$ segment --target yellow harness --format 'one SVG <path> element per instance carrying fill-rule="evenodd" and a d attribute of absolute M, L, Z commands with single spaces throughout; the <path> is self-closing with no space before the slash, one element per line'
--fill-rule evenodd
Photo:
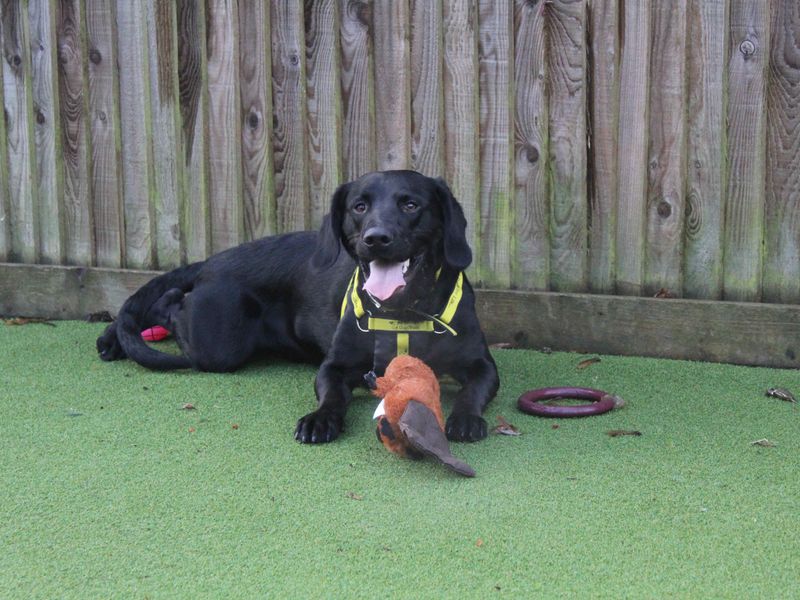
<path fill-rule="evenodd" d="M 370 312 L 364 308 L 358 289 L 360 274 L 360 268 L 356 267 L 348 285 L 341 307 L 340 318 L 344 317 L 348 304 L 353 306 L 359 329 L 363 332 L 390 332 L 395 334 L 394 340 L 396 344 L 395 356 L 409 354 L 410 334 L 419 332 L 441 334 L 448 333 L 456 337 L 457 333 L 450 325 L 460 303 L 463 292 L 463 273 L 459 273 L 452 292 L 441 313 L 437 315 L 429 315 L 422 313 L 417 313 L 424 319 L 413 321 L 406 321 L 372 316 Z M 376 356 L 378 353 L 379 339 L 385 336 L 376 336 Z M 365 326 L 361 326 L 364 315 L 367 316 Z M 437 330 L 436 325 L 441 326 L 442 330 Z M 436 274 L 437 280 L 442 269 Z"/>

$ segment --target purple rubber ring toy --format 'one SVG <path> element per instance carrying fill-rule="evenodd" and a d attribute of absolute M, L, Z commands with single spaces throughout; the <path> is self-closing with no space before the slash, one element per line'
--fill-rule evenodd
<path fill-rule="evenodd" d="M 571 387 L 554 387 L 531 390 L 521 395 L 518 400 L 517 405 L 520 410 L 526 413 L 543 417 L 564 418 L 590 416 L 602 414 L 611 410 L 615 407 L 615 402 L 611 395 L 603 391 L 589 388 Z M 592 404 L 572 405 L 562 406 L 541 404 L 541 401 L 555 398 L 591 400 Z"/>

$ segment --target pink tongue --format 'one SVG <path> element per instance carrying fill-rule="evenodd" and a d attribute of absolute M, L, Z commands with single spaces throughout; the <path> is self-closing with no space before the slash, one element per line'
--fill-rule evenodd
<path fill-rule="evenodd" d="M 397 290 L 405 285 L 405 281 L 403 277 L 403 263 L 389 263 L 373 261 L 370 264 L 370 273 L 368 278 L 365 282 L 363 288 L 373 296 L 380 300 L 385 300 L 391 297 Z"/>

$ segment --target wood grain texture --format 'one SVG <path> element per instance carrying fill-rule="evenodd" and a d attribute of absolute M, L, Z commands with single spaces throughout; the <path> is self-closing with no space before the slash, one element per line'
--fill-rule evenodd
<path fill-rule="evenodd" d="M 149 0 L 146 5 L 149 45 L 150 107 L 153 131 L 152 144 L 153 159 L 156 260 L 158 268 L 166 270 L 180 266 L 182 257 L 181 222 L 182 206 L 185 187 L 185 176 L 180 132 L 181 124 L 178 76 L 177 23 L 176 6 L 174 0 Z"/>
<path fill-rule="evenodd" d="M 647 154 L 650 47 L 651 11 L 651 0 L 644 0 L 640 2 L 625 2 L 620 9 L 620 77 L 618 155 L 618 199 L 616 241 L 616 293 L 627 295 L 637 295 L 641 293 L 644 273 L 645 224 L 645 201 L 647 190 Z"/>
<path fill-rule="evenodd" d="M 342 106 L 341 101 L 339 28 L 330 25 L 339 22 L 339 3 L 335 0 L 305 0 L 306 88 L 307 116 L 308 178 L 308 188 L 310 207 L 310 227 L 317 229 L 330 207 L 330 200 L 336 188 L 342 181 L 342 157 L 341 153 L 342 137 Z"/>
<path fill-rule="evenodd" d="M 274 175 L 278 231 L 282 232 L 308 229 L 310 220 L 310 212 L 306 171 L 307 163 L 306 131 L 305 46 L 301 0 L 271 3 L 272 43 L 273 144 Z"/>
<path fill-rule="evenodd" d="M 685 214 L 684 296 L 692 298 L 719 299 L 722 293 L 722 235 L 724 227 L 723 203 L 725 194 L 725 55 L 727 48 L 727 4 L 725 0 L 689 0 L 687 26 L 687 119 L 687 186 Z"/>
<path fill-rule="evenodd" d="M 208 173 L 208 78 L 206 44 L 207 37 L 205 3 L 198 0 L 177 0 L 178 52 L 178 79 L 182 127 L 180 132 L 186 181 L 183 217 L 182 221 L 185 261 L 190 263 L 205 259 L 211 254 L 211 232 Z"/>
<path fill-rule="evenodd" d="M 262 3 L 242 3 L 239 10 L 240 24 L 240 48 L 247 48 L 246 52 L 240 52 L 240 88 L 242 123 L 242 146 L 243 198 L 245 239 L 250 240 L 259 238 L 277 231 L 277 211 L 273 187 L 272 138 L 272 92 L 270 67 L 271 63 L 270 10 Z"/>
<path fill-rule="evenodd" d="M 663 299 L 602 295 L 477 290 L 476 308 L 489 342 L 513 342 L 521 347 L 604 354 L 642 356 L 797 369 L 800 365 L 800 305 L 744 303 L 679 299 Z"/>
<path fill-rule="evenodd" d="M 66 237 L 64 229 L 63 208 L 64 187 L 62 166 L 61 135 L 59 113 L 60 102 L 59 95 L 56 32 L 57 3 L 53 0 L 33 0 L 28 6 L 31 41 L 31 64 L 37 185 L 39 195 L 40 261 L 47 264 L 62 264 L 66 257 Z"/>
<path fill-rule="evenodd" d="M 116 20 L 118 36 L 117 69 L 119 88 L 122 180 L 125 232 L 125 263 L 128 268 L 149 269 L 155 267 L 155 228 L 152 199 L 153 191 L 153 166 L 152 162 L 149 71 L 148 49 L 150 41 L 148 34 L 145 12 L 139 10 L 129 2 L 119 0 L 116 5 Z"/>
<path fill-rule="evenodd" d="M 372 30 L 372 2 L 359 0 L 340 0 L 341 88 L 343 122 L 342 145 L 343 172 L 345 180 L 352 180 L 376 168 L 376 148 L 373 85 L 373 75 L 371 34 Z"/>
<path fill-rule="evenodd" d="M 619 62 L 620 58 L 619 19 L 620 6 L 618 0 L 591 3 L 589 17 L 591 63 L 590 68 L 591 85 L 588 101 L 590 122 L 589 129 L 589 184 L 588 193 L 590 226 L 589 231 L 589 290 L 598 293 L 613 293 L 615 286 L 617 195 L 618 187 L 618 169 L 617 142 L 619 130 Z"/>
<path fill-rule="evenodd" d="M 644 293 L 651 296 L 664 287 L 677 295 L 682 294 L 683 234 L 686 177 L 685 172 L 686 132 L 685 118 L 686 0 L 675 0 L 667 4 L 658 2 L 653 11 L 650 80 L 650 139 L 648 151 L 649 166 L 647 200 L 647 222 Z"/>
<path fill-rule="evenodd" d="M 241 152 L 240 145 L 241 136 L 240 101 L 238 96 L 239 74 L 238 34 L 239 22 L 236 0 L 209 0 L 206 7 L 207 37 L 208 103 L 208 183 L 212 251 L 217 252 L 236 245 L 244 240 L 244 220 L 242 202 Z"/>
<path fill-rule="evenodd" d="M 442 0 L 410 0 L 411 36 L 410 42 L 411 96 L 411 168 L 428 176 L 443 176 L 445 172 L 444 163 L 444 104 L 442 12 Z"/>
<path fill-rule="evenodd" d="M 460 0 L 443 0 L 444 58 L 444 131 L 445 177 L 463 208 L 467 221 L 467 239 L 473 251 L 473 258 L 479 257 L 481 251 L 480 226 L 479 118 L 478 66 L 478 16 L 475 2 L 466 3 Z M 468 271 L 470 277 L 477 282 L 477 267 L 475 261 Z"/>
<path fill-rule="evenodd" d="M 89 117 L 91 144 L 92 149 L 90 183 L 94 212 L 94 237 L 96 249 L 96 265 L 103 267 L 119 267 L 125 264 L 125 230 L 122 188 L 122 166 L 120 162 L 120 143 L 119 89 L 116 75 L 117 47 L 115 24 L 115 8 L 112 0 L 87 0 L 85 6 L 86 24 L 87 30 Z"/>
<path fill-rule="evenodd" d="M 89 136 L 87 78 L 85 67 L 87 63 L 84 18 L 82 14 L 83 4 L 77 0 L 59 0 L 57 31 L 59 78 L 59 92 L 64 178 L 64 227 L 66 234 L 66 263 L 74 265 L 94 265 L 95 259 L 93 200 L 89 183 L 91 149 Z"/>
<path fill-rule="evenodd" d="M 547 71 L 544 5 L 523 0 L 515 0 L 514 108 L 514 174 L 516 254 L 512 263 L 512 286 L 517 289 L 546 290 L 549 286 L 550 256 L 550 211 L 545 164 L 548 151 Z"/>
<path fill-rule="evenodd" d="M 3 107 L 4 118 L 0 118 L 0 261 L 10 261 L 11 247 L 11 238 L 9 194 L 8 181 L 8 163 L 6 129 L 3 75 L 3 69 L 0 65 L 0 107 Z M 0 2 L 0 19 L 3 19 L 3 6 Z M 3 36 L 2 28 L 0 28 L 0 44 L 2 44 Z M 4 59 L 4 54 L 0 56 Z"/>
<path fill-rule="evenodd" d="M 730 29 L 728 73 L 729 97 L 727 116 L 728 157 L 727 198 L 725 213 L 726 229 L 724 240 L 724 299 L 756 302 L 761 296 L 765 185 L 766 89 L 768 49 L 768 7 L 763 3 L 753 3 L 742 0 L 732 0 L 730 7 Z"/>
<path fill-rule="evenodd" d="M 480 107 L 480 188 L 481 192 L 480 221 L 481 244 L 478 256 L 478 282 L 482 285 L 506 288 L 510 286 L 512 260 L 515 253 L 513 237 L 508 232 L 514 230 L 514 199 L 512 166 L 513 140 L 512 107 L 513 57 L 512 36 L 513 10 L 511 4 L 486 0 L 479 0 L 479 50 L 478 54 Z"/>
<path fill-rule="evenodd" d="M 763 300 L 771 302 L 800 303 L 800 4 L 789 0 L 780 0 L 775 3 L 771 14 L 769 76 L 767 94 L 767 140 L 766 155 L 767 173 L 765 220 L 766 225 Z"/>
<path fill-rule="evenodd" d="M 38 189 L 30 184 L 37 180 L 36 167 L 30 52 L 30 38 L 27 12 L 22 4 L 13 0 L 2 0 L 2 21 L 0 25 L 3 52 L 2 59 L 8 170 L 8 218 L 11 235 L 7 254 L 12 261 L 34 263 L 39 261 L 39 213 Z"/>
<path fill-rule="evenodd" d="M 373 3 L 375 94 L 375 111 L 377 166 L 379 170 L 404 169 L 410 167 L 411 142 L 410 69 L 409 14 L 408 1 L 384 2 L 378 1 Z"/>
<path fill-rule="evenodd" d="M 586 80 L 587 76 L 586 55 L 586 6 L 584 0 L 556 0 L 546 7 L 549 50 L 548 74 L 550 79 L 549 98 L 549 154 L 551 178 L 551 243 L 550 288 L 557 291 L 585 291 L 588 279 L 587 248 L 587 177 Z"/>

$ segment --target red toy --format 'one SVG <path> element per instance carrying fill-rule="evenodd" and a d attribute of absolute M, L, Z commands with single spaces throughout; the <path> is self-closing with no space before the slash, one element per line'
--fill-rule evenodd
<path fill-rule="evenodd" d="M 418 459 L 426 454 L 435 458 L 452 470 L 464 476 L 472 477 L 476 474 L 469 465 L 452 455 L 444 431 L 444 421 L 441 408 L 439 383 L 433 371 L 422 361 L 406 354 L 395 358 L 390 362 L 383 377 L 377 378 L 373 394 L 383 399 L 373 415 L 378 419 L 377 436 L 388 450 L 401 456 Z"/>
<path fill-rule="evenodd" d="M 153 342 L 157 342 L 162 340 L 171 335 L 168 330 L 160 326 L 154 326 L 144 330 L 141 333 L 142 338 L 146 341 Z"/>

